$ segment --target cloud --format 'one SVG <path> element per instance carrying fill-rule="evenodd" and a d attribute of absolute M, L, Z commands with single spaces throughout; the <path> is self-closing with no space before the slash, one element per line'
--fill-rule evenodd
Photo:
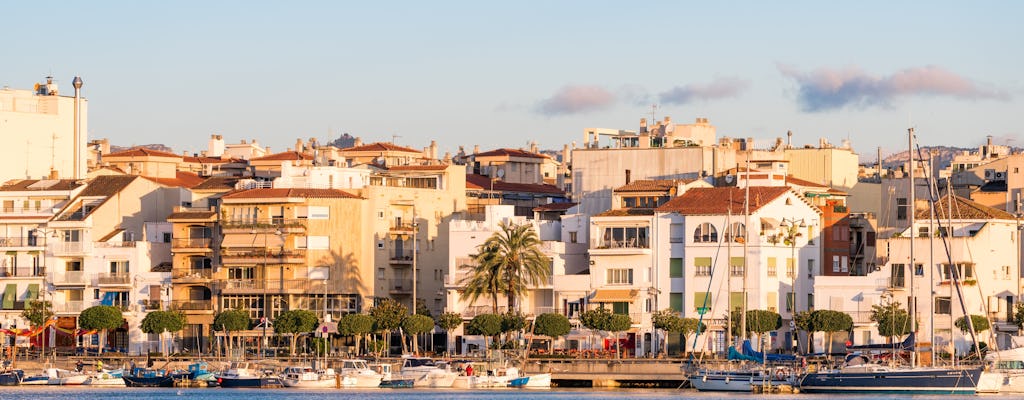
<path fill-rule="evenodd" d="M 686 104 L 694 101 L 719 99 L 733 97 L 737 96 L 749 86 L 749 82 L 736 78 L 722 78 L 714 81 L 706 85 L 692 84 L 684 86 L 677 86 L 659 94 L 659 99 L 662 104 Z"/>
<path fill-rule="evenodd" d="M 615 103 L 616 99 L 612 93 L 604 88 L 597 86 L 575 85 L 568 85 L 561 88 L 549 98 L 540 101 L 535 108 L 538 113 L 549 116 L 555 116 L 582 113 L 604 109 Z"/>
<path fill-rule="evenodd" d="M 812 112 L 826 111 L 850 106 L 863 108 L 871 106 L 887 106 L 896 98 L 903 96 L 945 96 L 966 100 L 983 99 L 1008 100 L 1009 96 L 1004 92 L 985 90 L 970 80 L 937 66 L 916 67 L 899 71 L 889 76 L 873 76 L 855 67 L 840 69 L 823 68 L 810 72 L 803 72 L 789 66 L 779 65 L 778 69 L 785 76 L 794 79 L 798 86 L 798 101 L 803 111 Z"/>

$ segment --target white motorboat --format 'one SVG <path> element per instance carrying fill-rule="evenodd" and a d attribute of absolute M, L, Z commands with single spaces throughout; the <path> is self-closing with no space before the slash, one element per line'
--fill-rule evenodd
<path fill-rule="evenodd" d="M 126 384 L 122 376 L 124 370 L 118 369 L 116 370 L 103 370 L 91 376 L 82 383 L 84 385 L 110 387 L 124 387 Z"/>
<path fill-rule="evenodd" d="M 452 386 L 458 374 L 450 369 L 448 365 L 444 363 L 435 363 L 435 361 L 429 358 L 423 357 L 403 356 L 403 363 L 396 379 L 410 379 L 414 380 L 414 387 L 448 388 Z"/>
<path fill-rule="evenodd" d="M 382 380 L 384 380 L 384 375 L 371 369 L 365 360 L 357 359 L 348 359 L 342 360 L 342 364 L 338 373 L 341 378 L 341 386 L 348 388 L 370 388 L 379 387 Z"/>
<path fill-rule="evenodd" d="M 294 366 L 286 368 L 282 374 L 282 381 L 285 387 L 306 388 L 336 388 L 339 384 L 338 377 L 333 369 L 316 370 L 311 367 L 299 367 Z"/>
<path fill-rule="evenodd" d="M 986 355 L 986 360 L 995 363 L 995 372 L 1000 372 L 1003 376 L 1003 381 L 999 391 L 1003 393 L 1024 393 L 1024 347 L 1016 347 L 1005 350 L 991 351 Z M 979 392 L 982 391 L 981 385 L 979 385 Z"/>
<path fill-rule="evenodd" d="M 47 384 L 50 385 L 82 385 L 90 377 L 82 372 L 53 368 L 48 368 L 45 373 L 49 376 Z"/>
<path fill-rule="evenodd" d="M 692 386 L 700 391 L 716 391 L 751 392 L 753 386 L 768 384 L 774 386 L 787 385 L 796 386 L 796 377 L 790 369 L 784 367 L 768 368 L 758 366 L 750 369 L 722 370 L 705 370 L 699 371 L 689 377 L 689 382 Z"/>

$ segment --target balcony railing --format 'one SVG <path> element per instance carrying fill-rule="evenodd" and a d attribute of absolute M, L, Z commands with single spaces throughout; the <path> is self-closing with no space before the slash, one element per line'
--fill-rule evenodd
<path fill-rule="evenodd" d="M 211 279 L 213 274 L 213 270 L 209 268 L 203 269 L 176 269 L 172 270 L 172 279 L 179 280 L 196 280 L 198 281 Z"/>
<path fill-rule="evenodd" d="M 411 232 L 415 230 L 415 225 L 410 222 L 404 222 L 402 223 L 392 223 L 390 227 L 390 231 L 399 232 Z"/>
<path fill-rule="evenodd" d="M 131 283 L 131 276 L 127 273 L 102 273 L 98 275 L 98 285 L 127 285 Z"/>
<path fill-rule="evenodd" d="M 499 306 L 496 311 L 492 306 L 471 306 L 462 310 L 461 314 L 465 318 L 470 318 L 474 317 L 478 315 L 487 314 L 502 314 L 506 312 L 508 308 L 504 306 Z"/>
<path fill-rule="evenodd" d="M 263 232 L 269 230 L 294 231 L 295 230 L 305 230 L 307 226 L 307 219 L 262 218 L 264 219 L 242 219 L 224 220 L 220 222 L 223 229 L 237 232 L 245 230 Z"/>
<path fill-rule="evenodd" d="M 323 293 L 325 288 L 323 280 L 315 279 L 285 279 L 287 280 L 271 279 L 265 281 L 261 279 L 222 279 L 217 281 L 217 286 L 222 290 L 237 292 L 248 290 L 255 290 L 262 294 L 265 287 L 267 293 L 289 292 L 312 293 Z"/>
<path fill-rule="evenodd" d="M 413 286 L 413 281 L 410 279 L 391 279 L 389 283 L 389 290 L 394 293 L 411 293 Z"/>
<path fill-rule="evenodd" d="M 0 268 L 0 277 L 42 277 L 46 275 L 46 271 L 45 267 L 19 267 L 17 268 Z"/>
<path fill-rule="evenodd" d="M 172 241 L 172 248 L 205 249 L 210 248 L 211 244 L 211 238 L 173 238 Z"/>
<path fill-rule="evenodd" d="M 100 242 L 96 243 L 96 247 L 105 248 L 133 248 L 137 246 L 138 241 L 119 241 L 115 242 Z"/>
<path fill-rule="evenodd" d="M 147 312 L 150 311 L 159 311 L 163 309 L 163 302 L 159 300 L 143 300 L 142 304 L 144 308 Z"/>
<path fill-rule="evenodd" d="M 55 313 L 79 313 L 85 309 L 85 302 L 81 301 L 66 301 L 59 304 L 54 304 L 53 309 Z"/>
<path fill-rule="evenodd" d="M 259 264 L 264 262 L 272 264 L 291 263 L 304 263 L 306 254 L 305 249 L 288 249 L 284 250 L 276 249 L 267 249 L 257 248 L 250 250 L 225 250 L 221 252 L 222 262 L 229 263 L 255 263 Z"/>
<path fill-rule="evenodd" d="M 89 242 L 59 242 L 54 244 L 53 249 L 54 255 L 58 256 L 73 255 L 81 255 L 92 251 L 92 244 Z"/>
<path fill-rule="evenodd" d="M 649 244 L 647 238 L 632 238 L 630 239 L 619 240 L 609 239 L 608 240 L 602 239 L 596 239 L 591 241 L 591 249 L 645 249 L 649 248 Z"/>
<path fill-rule="evenodd" d="M 217 283 L 221 290 L 233 291 L 256 290 L 262 291 L 264 287 L 264 283 L 262 279 L 228 279 L 224 280 L 219 280 Z"/>
<path fill-rule="evenodd" d="M 28 236 L 30 237 L 0 237 L 0 248 L 17 247 L 41 247 L 45 245 L 45 240 L 46 239 Z"/>
<path fill-rule="evenodd" d="M 213 309 L 212 300 L 174 300 L 172 303 L 172 309 L 184 311 L 212 311 Z"/>
<path fill-rule="evenodd" d="M 404 264 L 411 263 L 413 258 L 413 250 L 407 250 L 399 251 L 397 250 L 390 253 L 390 262 L 394 264 Z"/>
<path fill-rule="evenodd" d="M 65 271 L 61 272 L 55 272 L 53 280 L 54 285 L 82 285 L 86 284 L 85 279 L 84 271 Z"/>

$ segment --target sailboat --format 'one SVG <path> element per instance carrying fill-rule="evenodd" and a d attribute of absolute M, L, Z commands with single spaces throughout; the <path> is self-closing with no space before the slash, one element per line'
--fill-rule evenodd
<path fill-rule="evenodd" d="M 843 365 L 835 369 L 824 369 L 808 373 L 803 376 L 800 383 L 800 390 L 810 393 L 910 393 L 941 394 L 975 394 L 981 379 L 982 367 L 955 368 L 937 367 L 919 367 L 913 355 L 914 338 L 918 332 L 912 330 L 910 336 L 904 344 L 908 343 L 911 351 L 911 366 L 891 366 L 872 363 L 863 355 L 849 355 Z M 909 175 L 909 204 L 913 207 L 915 200 L 913 143 L 914 139 L 913 128 L 908 130 L 911 169 Z M 915 229 L 914 211 L 908 212 L 910 232 L 909 249 L 910 266 L 914 266 L 914 233 Z M 959 290 L 960 283 L 956 267 L 951 269 L 952 284 Z M 908 305 L 911 325 L 915 326 L 915 312 L 912 304 Z M 913 280 L 910 282 L 910 298 L 915 300 Z M 964 299 L 960 295 L 961 307 Z"/>

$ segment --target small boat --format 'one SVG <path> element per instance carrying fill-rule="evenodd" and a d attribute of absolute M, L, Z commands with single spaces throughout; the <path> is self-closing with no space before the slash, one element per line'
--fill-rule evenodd
<path fill-rule="evenodd" d="M 384 373 L 378 372 L 371 368 L 365 360 L 357 359 L 347 359 L 342 361 L 341 369 L 337 372 L 341 379 L 341 386 L 348 388 L 368 388 L 379 387 L 385 377 Z M 390 367 L 386 376 L 390 379 Z"/>
<path fill-rule="evenodd" d="M 297 367 L 294 366 L 286 368 L 282 374 L 282 381 L 285 387 L 306 388 L 334 388 L 338 386 L 338 378 L 333 369 L 316 370 L 311 367 Z"/>
<path fill-rule="evenodd" d="M 893 367 L 872 363 L 864 355 L 850 355 L 842 367 L 832 370 L 820 370 L 805 374 L 800 381 L 800 390 L 809 393 L 879 393 L 924 394 L 975 394 L 982 372 L 982 367 L 964 368 L 916 367 Z"/>
<path fill-rule="evenodd" d="M 137 367 L 128 374 L 121 375 L 127 387 L 172 387 L 175 380 L 188 376 L 188 373 L 183 371 L 176 371 L 156 370 Z"/>
<path fill-rule="evenodd" d="M 522 377 L 518 377 L 513 379 L 508 382 L 508 386 L 511 387 L 517 388 L 521 388 L 526 386 L 530 379 L 530 377 L 528 376 L 524 376 Z"/>
<path fill-rule="evenodd" d="M 127 385 L 123 378 L 123 369 L 117 369 L 115 370 L 103 370 L 89 377 L 83 384 L 84 385 L 111 387 L 123 387 Z"/>
<path fill-rule="evenodd" d="M 16 386 L 20 385 L 24 377 L 24 371 L 19 369 L 13 369 L 0 372 L 0 386 Z"/>
<path fill-rule="evenodd" d="M 455 379 L 458 374 L 450 369 L 447 364 L 435 361 L 429 358 L 423 357 L 403 356 L 403 364 L 398 375 L 399 379 L 414 379 L 416 387 L 421 387 L 444 388 L 452 387 Z"/>
<path fill-rule="evenodd" d="M 53 368 L 47 369 L 47 375 L 49 376 L 48 385 L 81 385 L 90 377 L 82 372 Z"/>
<path fill-rule="evenodd" d="M 50 377 L 46 374 L 45 370 L 37 374 L 25 377 L 23 377 L 20 384 L 24 386 L 25 385 L 47 385 Z"/>
<path fill-rule="evenodd" d="M 796 386 L 796 376 L 788 367 L 767 367 L 755 366 L 750 368 L 731 370 L 701 370 L 689 377 L 689 384 L 700 391 L 752 392 L 752 387 L 769 384 L 773 386 L 789 385 Z"/>
<path fill-rule="evenodd" d="M 415 379 L 390 379 L 381 381 L 379 385 L 380 388 L 413 388 L 415 383 Z"/>
<path fill-rule="evenodd" d="M 224 388 L 280 388 L 285 386 L 280 377 L 276 376 L 269 372 L 260 370 L 256 363 L 244 362 L 232 362 L 229 368 L 217 376 L 217 382 Z"/>
<path fill-rule="evenodd" d="M 549 373 L 541 373 L 539 374 L 531 375 L 527 376 L 528 380 L 525 384 L 520 387 L 531 389 L 546 389 L 551 388 L 551 381 L 552 375 Z"/>
<path fill-rule="evenodd" d="M 182 387 L 204 387 L 217 386 L 217 379 L 214 372 L 208 370 L 209 364 L 204 361 L 199 361 L 191 364 L 187 367 L 188 375 L 186 378 L 180 378 L 175 382 L 183 382 L 187 381 L 188 385 L 182 385 Z"/>

